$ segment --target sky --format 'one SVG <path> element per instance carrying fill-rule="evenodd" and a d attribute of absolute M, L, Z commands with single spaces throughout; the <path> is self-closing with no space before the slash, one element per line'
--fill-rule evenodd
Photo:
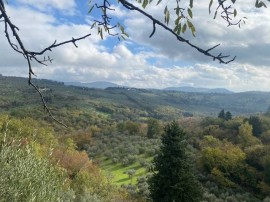
<path fill-rule="evenodd" d="M 270 12 L 269 8 L 256 9 L 254 5 L 254 0 L 237 0 L 236 5 L 238 16 L 247 17 L 246 23 L 239 28 L 235 26 L 227 27 L 226 22 L 219 18 L 213 20 L 213 11 L 209 16 L 208 7 L 209 1 L 194 1 L 193 16 L 192 21 L 196 28 L 196 37 L 192 36 L 189 31 L 181 35 L 200 47 L 207 49 L 217 44 L 222 44 L 214 51 L 238 57 L 234 62 L 223 65 L 198 52 L 187 45 L 180 42 L 164 30 L 158 26 L 154 37 L 148 38 L 152 31 L 152 22 L 134 11 L 128 11 L 115 1 L 111 1 L 115 11 L 108 13 L 112 18 L 112 22 L 120 22 L 125 28 L 130 37 L 126 40 L 119 41 L 116 37 L 105 36 L 103 41 L 97 34 L 97 30 L 89 28 L 94 20 L 99 18 L 98 13 L 95 9 L 91 15 L 87 14 L 89 9 L 88 0 L 9 0 L 6 9 L 11 20 L 20 29 L 19 34 L 28 50 L 40 51 L 55 41 L 59 42 L 91 33 L 90 37 L 77 43 L 78 49 L 71 44 L 59 47 L 45 54 L 54 60 L 45 67 L 33 62 L 33 69 L 38 78 L 67 82 L 85 82 L 104 81 L 113 82 L 121 85 L 142 88 L 163 88 L 168 87 L 187 86 L 213 88 L 226 88 L 235 92 L 256 90 L 263 91 L 270 91 Z M 26 60 L 19 54 L 14 52 L 8 44 L 4 34 L 4 23 L 0 21 L 0 74 L 7 76 L 19 76 L 28 77 L 28 68 Z M 163 12 L 165 3 L 171 4 L 173 1 L 165 1 L 158 6 L 153 5 L 146 8 L 146 11 L 158 19 L 163 19 Z"/>

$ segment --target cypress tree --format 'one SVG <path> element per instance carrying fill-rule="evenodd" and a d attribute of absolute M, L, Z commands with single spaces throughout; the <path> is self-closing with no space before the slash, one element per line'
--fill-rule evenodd
<path fill-rule="evenodd" d="M 218 116 L 218 118 L 225 119 L 225 112 L 223 108 L 219 113 Z"/>
<path fill-rule="evenodd" d="M 252 124 L 252 131 L 254 136 L 258 137 L 262 134 L 263 130 L 262 124 L 260 119 L 258 118 L 260 117 L 254 116 L 250 116 L 249 120 L 248 121 L 251 126 Z"/>
<path fill-rule="evenodd" d="M 187 154 L 187 149 L 186 134 L 179 126 L 176 122 L 172 122 L 165 127 L 165 133 L 162 138 L 162 142 L 159 154 L 154 158 L 153 163 L 153 170 L 154 174 L 149 180 L 149 185 L 150 195 L 154 202 L 193 202 L 200 201 L 202 195 L 202 191 L 200 183 L 197 180 L 195 176 L 193 167 L 191 162 Z"/>
<path fill-rule="evenodd" d="M 225 120 L 231 120 L 232 119 L 232 115 L 230 111 L 227 111 L 225 115 Z"/>

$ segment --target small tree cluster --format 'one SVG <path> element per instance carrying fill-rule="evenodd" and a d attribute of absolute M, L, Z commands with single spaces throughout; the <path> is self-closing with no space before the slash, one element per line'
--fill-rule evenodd
<path fill-rule="evenodd" d="M 224 109 L 223 109 L 219 112 L 218 117 L 219 118 L 226 120 L 231 120 L 232 119 L 232 115 L 230 111 L 227 111 L 226 114 Z"/>

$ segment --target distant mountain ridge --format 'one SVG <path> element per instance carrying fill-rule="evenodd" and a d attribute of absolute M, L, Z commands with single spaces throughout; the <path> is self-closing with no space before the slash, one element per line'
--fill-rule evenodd
<path fill-rule="evenodd" d="M 165 88 L 162 90 L 169 91 L 175 91 L 186 92 L 203 93 L 218 93 L 227 94 L 234 93 L 234 92 L 224 88 L 216 88 L 212 89 L 208 88 L 201 88 L 186 86 L 182 86 L 184 87 L 171 87 Z"/>
<path fill-rule="evenodd" d="M 104 89 L 111 87 L 121 87 L 120 85 L 110 82 L 102 81 L 98 81 L 96 82 L 85 83 L 77 82 L 65 82 L 65 85 L 70 86 L 74 86 L 85 87 L 89 88 Z"/>
<path fill-rule="evenodd" d="M 182 87 L 168 87 L 161 90 L 170 91 L 188 92 L 199 93 L 220 93 L 225 94 L 234 93 L 234 92 L 224 88 L 212 88 L 214 89 L 209 88 L 197 87 L 184 86 Z M 125 88 L 131 88 L 127 86 L 123 86 L 110 82 L 102 81 L 98 81 L 96 82 L 83 83 L 81 82 L 65 82 L 65 85 L 70 86 L 75 86 L 91 88 L 99 89 L 114 88 L 120 88 L 118 87 Z"/>
<path fill-rule="evenodd" d="M 262 92 L 254 91 L 250 92 L 220 93 L 203 93 L 189 92 L 171 91 L 152 89 L 145 89 L 122 87 L 112 87 L 102 86 L 108 88 L 104 89 L 81 87 L 78 88 L 73 84 L 83 86 L 79 83 L 66 83 L 66 85 L 62 82 L 52 81 L 44 79 L 32 79 L 37 84 L 40 90 L 51 89 L 44 92 L 44 96 L 49 104 L 56 106 L 65 113 L 71 109 L 77 110 L 81 108 L 92 116 L 93 111 L 101 115 L 108 114 L 113 118 L 120 120 L 124 120 L 128 117 L 134 117 L 139 119 L 148 117 L 152 117 L 167 120 L 177 119 L 182 116 L 198 115 L 211 116 L 217 116 L 221 109 L 231 112 L 234 116 L 241 115 L 253 115 L 255 114 L 269 112 L 270 100 L 270 92 Z M 28 112 L 30 107 L 34 113 L 30 113 L 37 118 L 44 116 L 36 109 L 40 104 L 40 97 L 36 95 L 35 91 L 27 85 L 27 78 L 15 77 L 8 77 L 2 76 L 0 79 L 0 112 L 10 112 L 11 115 L 25 117 Z M 84 118 L 89 121 L 88 115 Z M 86 86 L 85 82 L 83 85 Z"/>

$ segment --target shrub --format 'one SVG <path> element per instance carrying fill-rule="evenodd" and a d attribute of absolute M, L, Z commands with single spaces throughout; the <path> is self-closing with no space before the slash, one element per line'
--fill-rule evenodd
<path fill-rule="evenodd" d="M 39 158 L 34 152 L 32 148 L 28 145 L 25 146 L 12 144 L 14 145 L 8 145 L 2 146 L 0 153 L 0 195 L 1 201 L 11 201 L 15 202 L 20 201 L 20 202 L 39 201 L 41 202 L 46 201 L 63 201 L 62 197 L 64 192 L 64 184 L 66 177 L 65 173 L 58 168 L 54 166 L 49 163 L 48 159 L 44 158 Z M 68 201 L 66 196 L 65 198 L 67 202 Z"/>

